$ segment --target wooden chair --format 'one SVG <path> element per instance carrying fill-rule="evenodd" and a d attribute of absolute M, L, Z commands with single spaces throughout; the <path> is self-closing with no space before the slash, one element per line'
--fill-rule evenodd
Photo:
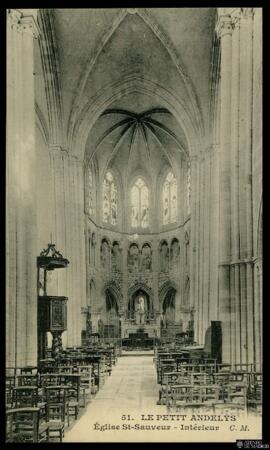
<path fill-rule="evenodd" d="M 64 385 L 66 390 L 65 395 L 65 400 L 68 419 L 68 426 L 70 423 L 70 416 L 74 416 L 76 421 L 78 417 L 80 402 L 80 375 L 76 374 L 61 374 L 60 377 L 60 381 L 62 385 Z"/>
<path fill-rule="evenodd" d="M 245 384 L 241 383 L 230 383 L 228 387 L 228 402 L 233 404 L 236 403 L 245 413 L 247 410 L 247 387 Z"/>
<path fill-rule="evenodd" d="M 262 412 L 262 373 L 260 372 L 254 372 L 251 374 L 249 388 L 248 392 L 247 405 L 248 410 L 261 414 Z"/>
<path fill-rule="evenodd" d="M 219 372 L 225 372 L 227 373 L 231 371 L 232 369 L 232 365 L 228 363 L 220 363 L 216 365 L 216 371 Z"/>
<path fill-rule="evenodd" d="M 52 358 L 47 358 L 39 361 L 39 373 L 43 374 L 44 373 L 51 373 L 55 371 L 55 360 Z"/>
<path fill-rule="evenodd" d="M 9 384 L 6 384 L 5 389 L 5 407 L 8 408 L 12 408 L 13 404 L 13 386 Z"/>
<path fill-rule="evenodd" d="M 75 368 L 71 365 L 67 366 L 64 366 L 60 365 L 62 366 L 57 366 L 57 368 L 56 368 L 58 373 L 61 374 L 72 374 L 74 369 Z"/>
<path fill-rule="evenodd" d="M 60 374 L 56 373 L 52 373 L 48 374 L 41 374 L 40 377 L 40 385 L 41 387 L 54 386 L 61 384 L 60 381 L 60 377 L 59 379 Z"/>
<path fill-rule="evenodd" d="M 13 388 L 12 395 L 13 393 L 12 401 L 12 405 L 14 408 L 29 407 L 38 407 L 40 411 L 39 414 L 39 419 L 41 420 L 45 418 L 45 412 L 46 414 L 45 408 L 46 404 L 43 400 L 42 391 L 36 386 L 30 386 L 18 386 Z"/>
<path fill-rule="evenodd" d="M 18 386 L 13 388 L 13 397 L 12 402 L 15 408 L 30 407 L 37 407 L 38 403 L 38 388 L 35 386 Z"/>
<path fill-rule="evenodd" d="M 171 388 L 171 400 L 168 405 L 169 410 L 173 409 L 175 411 L 184 407 L 188 404 L 192 403 L 193 397 L 193 387 L 192 385 L 188 385 L 184 384 L 186 385 L 172 385 Z"/>
<path fill-rule="evenodd" d="M 185 384 L 190 385 L 191 383 L 191 379 L 190 375 L 187 376 L 182 374 L 179 372 L 170 372 L 165 374 L 163 379 L 164 383 L 160 388 L 159 391 L 159 399 L 157 403 L 158 404 L 164 404 L 169 405 L 171 398 L 171 386 L 174 385 L 183 385 Z"/>
<path fill-rule="evenodd" d="M 244 372 L 252 372 L 254 369 L 254 365 L 251 363 L 237 363 L 239 364 L 234 364 L 233 369 L 234 372 L 239 372 L 237 371 Z"/>
<path fill-rule="evenodd" d="M 39 415 L 40 410 L 36 407 L 27 407 L 23 408 L 16 408 L 6 411 L 6 442 L 31 442 L 38 443 L 46 441 L 49 441 L 49 433 L 47 424 L 40 424 Z"/>
<path fill-rule="evenodd" d="M 191 372 L 190 377 L 191 375 L 191 384 L 194 385 L 208 385 L 213 384 L 214 380 L 211 374 L 212 373 L 202 372 Z"/>
<path fill-rule="evenodd" d="M 48 427 L 49 438 L 59 438 L 59 439 L 61 443 L 64 436 L 65 420 L 65 401 L 62 403 L 51 403 L 48 401 L 46 405 L 46 420 Z"/>
<path fill-rule="evenodd" d="M 38 374 L 19 374 L 21 375 L 17 375 L 18 386 L 38 386 L 39 382 L 39 379 Z"/>
<path fill-rule="evenodd" d="M 92 387 L 94 381 L 92 375 L 92 368 L 91 364 L 86 366 L 77 366 L 77 372 L 79 376 L 80 374 L 80 388 L 84 390 L 84 401 L 83 406 L 85 406 L 87 401 L 89 401 L 91 397 Z"/>
<path fill-rule="evenodd" d="M 176 363 L 174 362 L 170 363 L 162 363 L 160 367 L 159 375 L 158 380 L 159 380 L 158 383 L 162 385 L 162 384 L 166 384 L 164 382 L 164 378 L 166 375 L 168 373 L 176 371 Z"/>
<path fill-rule="evenodd" d="M 26 367 L 21 367 L 20 370 L 20 374 L 23 375 L 37 375 L 38 371 L 38 368 L 35 366 L 24 366 Z"/>

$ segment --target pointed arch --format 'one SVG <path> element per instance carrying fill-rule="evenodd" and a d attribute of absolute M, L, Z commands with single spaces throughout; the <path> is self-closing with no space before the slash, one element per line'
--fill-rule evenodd
<path fill-rule="evenodd" d="M 196 129 L 202 137 L 204 133 L 203 117 L 197 96 L 191 80 L 187 74 L 187 71 L 179 55 L 170 39 L 153 17 L 146 9 L 138 9 L 135 14 L 137 14 L 150 29 L 161 43 L 168 53 L 176 68 L 185 87 L 189 99 L 188 104 L 191 106 L 188 114 L 193 121 Z M 68 127 L 69 133 L 68 140 L 70 144 L 73 139 L 77 120 L 79 119 L 81 98 L 89 76 L 97 60 L 103 49 L 128 14 L 128 10 L 120 10 L 119 14 L 113 22 L 111 28 L 107 29 L 104 35 L 101 39 L 95 51 L 91 56 L 86 64 L 84 71 L 81 75 L 76 89 L 75 90 L 78 94 L 74 99 L 72 105 L 68 122 Z"/>
<path fill-rule="evenodd" d="M 131 201 L 131 228 L 149 228 L 149 188 L 146 182 L 142 177 L 138 176 L 134 182 L 132 186 L 130 191 Z"/>
<path fill-rule="evenodd" d="M 177 180 L 173 171 L 170 169 L 168 169 L 166 175 L 163 180 L 162 187 L 162 197 L 161 201 L 162 205 L 162 225 L 166 225 L 177 222 L 178 210 L 177 204 L 178 200 L 177 189 L 178 187 Z"/>
<path fill-rule="evenodd" d="M 177 286 L 175 282 L 171 280 L 168 280 L 160 287 L 159 292 L 159 304 L 160 310 L 162 310 L 162 306 L 165 299 L 168 293 L 172 290 L 175 292 L 177 292 Z"/>
<path fill-rule="evenodd" d="M 123 298 L 120 286 L 114 281 L 109 281 L 104 284 L 102 288 L 102 295 L 105 296 L 106 292 L 107 291 L 111 292 L 111 293 L 114 297 L 117 305 L 118 311 L 120 310 Z"/>
<path fill-rule="evenodd" d="M 196 153 L 203 144 L 202 137 L 198 130 L 194 121 L 186 108 L 185 102 L 176 95 L 176 93 L 147 78 L 135 75 L 128 75 L 121 78 L 121 80 L 112 83 L 102 88 L 88 101 L 78 115 L 71 135 L 69 141 L 69 148 L 76 152 L 81 158 L 84 153 L 87 138 L 92 128 L 104 110 L 108 109 L 114 102 L 122 97 L 132 93 L 140 93 L 154 98 L 168 109 L 182 128 L 187 142 L 187 148 L 183 149 L 188 158 L 189 152 Z"/>
<path fill-rule="evenodd" d="M 116 226 L 118 222 L 118 194 L 117 183 L 114 174 L 112 170 L 108 169 L 104 175 L 102 186 L 102 220 L 104 223 Z"/>

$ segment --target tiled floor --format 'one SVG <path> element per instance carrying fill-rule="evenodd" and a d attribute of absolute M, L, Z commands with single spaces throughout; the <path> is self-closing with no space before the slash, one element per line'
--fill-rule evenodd
<path fill-rule="evenodd" d="M 65 435 L 64 442 L 102 442 L 111 440 L 116 441 L 123 438 L 123 431 L 113 430 L 104 430 L 104 432 L 97 429 L 100 426 L 94 424 L 104 425 L 119 426 L 122 428 L 124 423 L 127 424 L 135 423 L 141 419 L 141 414 L 159 414 L 166 413 L 166 408 L 156 404 L 158 397 L 158 386 L 156 380 L 156 373 L 153 361 L 153 354 L 149 355 L 123 356 L 119 358 L 117 364 L 113 369 L 111 376 L 106 380 L 105 384 L 88 406 L 86 411 L 83 415 Z M 123 415 L 127 416 L 131 416 L 123 419 Z M 127 436 L 128 431 L 124 432 Z"/>

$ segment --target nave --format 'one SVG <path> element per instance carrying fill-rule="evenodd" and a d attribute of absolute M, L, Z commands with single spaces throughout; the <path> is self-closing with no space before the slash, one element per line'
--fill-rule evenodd
<path fill-rule="evenodd" d="M 158 397 L 159 385 L 158 387 L 155 366 L 153 362 L 154 352 L 148 351 L 136 356 L 129 355 L 120 357 L 117 363 L 113 370 L 111 375 L 106 381 L 102 389 L 99 391 L 82 416 L 66 434 L 62 442 L 97 442 L 114 438 L 118 435 L 118 437 L 123 438 L 123 432 L 117 433 L 115 430 L 102 432 L 98 426 L 96 431 L 93 426 L 98 423 L 101 426 L 105 424 L 116 425 L 120 425 L 120 429 L 123 423 L 127 424 L 129 421 L 121 421 L 122 416 L 134 413 L 135 417 L 140 419 L 140 412 L 161 414 L 166 413 L 166 405 L 156 405 Z"/>
<path fill-rule="evenodd" d="M 6 377 L 6 442 L 117 442 L 121 441 L 130 442 L 131 436 L 135 435 L 135 441 L 167 441 L 172 442 L 185 439 L 190 431 L 202 431 L 210 429 L 208 421 L 221 422 L 213 425 L 212 431 L 228 432 L 225 420 L 251 423 L 250 432 L 259 436 L 261 428 L 262 394 L 262 373 L 252 364 L 223 364 L 212 358 L 208 358 L 204 351 L 194 344 L 177 346 L 172 343 L 168 344 L 155 345 L 154 349 L 143 349 L 123 350 L 120 346 L 97 345 L 90 347 L 70 348 L 63 351 L 56 360 L 49 358 L 42 360 L 38 367 L 28 366 L 19 369 L 7 368 Z M 165 432 L 170 430 L 176 431 L 168 436 Z M 233 433 L 229 433 L 229 440 L 235 437 Z M 219 433 L 215 433 L 212 437 L 216 439 Z M 202 435 L 198 433 L 195 440 Z M 234 428 L 229 431 L 238 431 Z"/>

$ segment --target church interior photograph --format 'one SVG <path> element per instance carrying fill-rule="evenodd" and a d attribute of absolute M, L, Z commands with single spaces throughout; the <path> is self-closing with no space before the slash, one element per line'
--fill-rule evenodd
<path fill-rule="evenodd" d="M 6 442 L 95 442 L 112 430 L 126 429 L 125 439 L 131 439 L 128 429 L 129 412 L 153 414 L 205 414 L 262 419 L 262 8 L 161 8 L 7 9 L 6 216 L 6 374 L 5 380 Z M 180 424 L 171 433 L 175 441 L 184 437 Z M 139 421 L 132 434 L 147 433 Z"/>

